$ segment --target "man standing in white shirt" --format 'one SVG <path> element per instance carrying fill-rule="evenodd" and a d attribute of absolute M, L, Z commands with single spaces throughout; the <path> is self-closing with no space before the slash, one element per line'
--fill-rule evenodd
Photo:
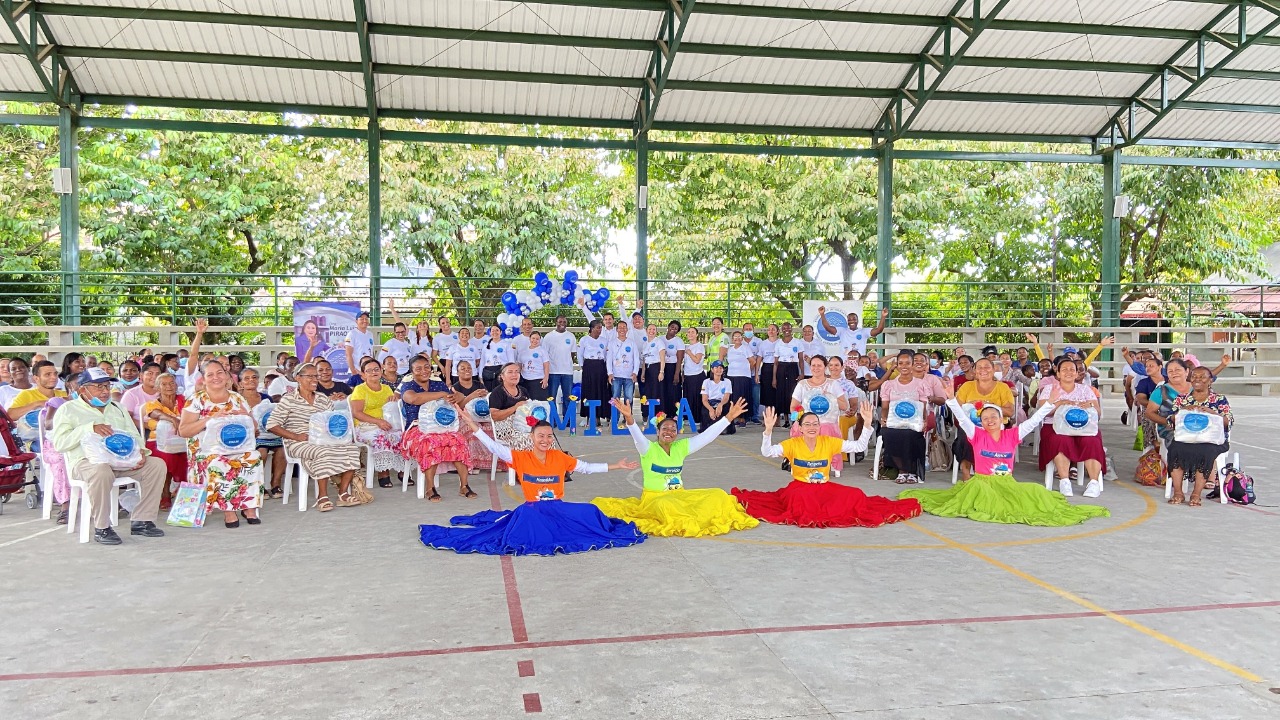
<path fill-rule="evenodd" d="M 511 347 L 517 355 L 522 356 L 530 348 L 530 336 L 533 331 L 533 324 L 530 318 L 524 317 L 521 323 L 521 330 L 520 334 L 511 339 Z"/>
<path fill-rule="evenodd" d="M 848 328 L 836 329 L 827 318 L 825 306 L 819 306 L 818 311 L 819 319 L 825 331 L 829 334 L 836 335 L 840 344 L 842 352 L 847 354 L 850 349 L 857 349 L 860 355 L 865 355 L 868 341 L 883 332 L 888 314 L 888 308 L 882 309 L 879 324 L 874 328 L 868 330 L 859 326 L 859 316 L 855 313 L 848 313 L 847 318 Z"/>
<path fill-rule="evenodd" d="M 630 338 L 627 324 L 617 324 L 617 338 L 608 345 L 606 352 L 606 361 L 613 398 L 623 400 L 629 407 L 634 399 L 635 384 L 640 367 L 641 358 L 639 342 Z"/>
<path fill-rule="evenodd" d="M 561 314 L 556 317 L 554 331 L 547 333 L 543 339 L 543 344 L 550 358 L 549 379 L 550 401 L 559 403 L 561 418 L 566 417 L 568 398 L 572 391 L 573 379 L 573 355 L 578 347 L 578 337 L 567 330 L 567 317 Z"/>
<path fill-rule="evenodd" d="M 635 310 L 628 315 L 624 297 L 619 295 L 617 299 L 619 310 L 622 318 L 630 318 L 631 327 L 630 334 L 633 340 L 641 342 L 645 336 L 646 332 L 646 328 L 642 311 L 645 303 L 644 299 L 637 299 Z"/>
<path fill-rule="evenodd" d="M 356 319 L 356 327 L 347 334 L 343 342 L 348 373 L 353 375 L 358 374 L 356 365 L 360 359 L 366 356 L 372 356 L 373 349 L 377 343 L 374 334 L 369 330 L 370 318 L 370 312 L 360 312 Z"/>
<path fill-rule="evenodd" d="M 393 338 L 385 343 L 376 359 L 381 363 L 388 357 L 396 358 L 398 372 L 402 375 L 408 373 L 410 368 L 410 361 L 413 355 L 413 349 L 408 339 L 408 329 L 404 324 L 398 322 L 393 327 Z"/>

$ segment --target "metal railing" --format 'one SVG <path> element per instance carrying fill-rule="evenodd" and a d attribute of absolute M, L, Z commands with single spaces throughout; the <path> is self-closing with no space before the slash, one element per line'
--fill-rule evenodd
<path fill-rule="evenodd" d="M 368 276 L 80 272 L 78 292 L 67 299 L 79 308 L 81 326 L 134 325 L 138 326 L 183 325 L 202 317 L 219 326 L 291 326 L 293 300 L 346 300 L 369 306 Z M 1095 327 L 1102 324 L 1099 284 L 1016 282 L 897 282 L 892 284 L 893 321 L 896 325 L 936 329 L 940 343 L 958 327 Z M 722 317 L 728 326 L 799 320 L 803 300 L 861 299 L 870 307 L 881 306 L 876 286 L 857 283 L 649 279 L 644 283 L 649 317 L 661 321 L 677 319 L 686 325 L 706 326 L 713 317 Z M 1280 317 L 1280 285 L 1120 285 L 1122 325 L 1274 327 Z M 490 321 L 501 311 L 501 294 L 509 289 L 532 289 L 530 278 L 382 277 L 379 307 L 385 320 L 394 301 L 406 321 L 447 315 L 462 323 L 478 318 Z M 66 316 L 61 288 L 70 275 L 62 272 L 0 272 L 0 344 L 14 344 L 3 337 L 15 327 L 58 326 Z M 634 279 L 587 280 L 586 287 L 609 287 L 615 297 L 625 295 L 632 308 L 637 287 Z M 532 315 L 536 325 L 549 325 L 564 308 L 555 304 Z M 617 311 L 617 301 L 612 299 L 606 309 Z M 569 308 L 572 323 L 578 312 Z"/>

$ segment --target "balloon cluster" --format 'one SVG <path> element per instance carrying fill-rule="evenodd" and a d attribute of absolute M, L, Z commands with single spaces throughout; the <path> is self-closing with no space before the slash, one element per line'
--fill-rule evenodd
<path fill-rule="evenodd" d="M 505 338 L 512 338 L 519 334 L 519 327 L 523 319 L 545 306 L 555 303 L 563 305 L 575 305 L 581 300 L 589 310 L 595 312 L 604 306 L 610 296 L 610 290 L 602 287 L 592 291 L 578 285 L 579 275 L 574 269 L 566 272 L 558 290 L 547 272 L 539 272 L 534 276 L 534 290 L 507 291 L 500 297 L 505 313 L 498 314 L 497 321 Z"/>

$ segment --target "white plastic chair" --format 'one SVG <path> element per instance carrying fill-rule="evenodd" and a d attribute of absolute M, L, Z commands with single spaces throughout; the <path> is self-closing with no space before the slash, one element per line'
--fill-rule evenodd
<path fill-rule="evenodd" d="M 1224 452 L 1215 459 L 1214 468 L 1217 479 L 1220 504 L 1227 504 L 1229 501 L 1226 493 L 1222 486 L 1223 476 L 1227 460 L 1228 453 Z M 1161 455 L 1166 467 L 1165 498 L 1170 499 L 1173 494 L 1172 477 L 1167 468 L 1167 449 L 1162 444 Z M 1184 497 L 1193 487 L 1194 478 L 1184 473 L 1183 486 Z M 1237 451 L 1233 456 L 1231 465 L 1237 470 L 1241 470 L 1239 455 Z"/>
<path fill-rule="evenodd" d="M 283 451 L 286 462 L 282 486 L 283 490 L 283 503 L 287 505 L 293 489 L 293 483 L 294 469 L 297 469 L 299 477 L 298 500 L 298 511 L 303 512 L 307 511 L 307 506 L 309 486 L 313 483 L 304 465 L 296 458 L 290 455 L 286 444 Z M 320 494 L 319 482 L 318 479 L 314 482 L 317 499 Z"/>
<path fill-rule="evenodd" d="M 87 483 L 74 477 L 73 471 L 69 467 L 67 470 L 70 489 L 69 508 L 67 530 L 68 534 L 73 533 L 77 522 L 77 509 L 79 518 L 80 530 L 79 543 L 88 543 L 91 535 L 92 513 L 90 498 L 87 494 Z M 113 483 L 110 496 L 112 510 L 110 526 L 117 526 L 119 521 L 119 489 L 133 484 L 141 492 L 141 485 L 134 477 L 116 477 Z"/>
<path fill-rule="evenodd" d="M 1055 466 L 1052 461 L 1046 465 L 1044 482 L 1046 489 L 1053 490 L 1053 485 Z M 1076 464 L 1077 476 L 1077 484 L 1083 486 L 1086 481 L 1086 474 L 1083 461 Z M 1101 472 L 1098 479 L 1100 486 L 1104 485 L 1104 480 Z"/>

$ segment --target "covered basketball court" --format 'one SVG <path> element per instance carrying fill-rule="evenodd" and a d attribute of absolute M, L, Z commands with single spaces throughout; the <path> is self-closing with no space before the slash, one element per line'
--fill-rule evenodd
<path fill-rule="evenodd" d="M 481 498 L 465 501 L 442 484 L 442 504 L 379 488 L 373 505 L 325 514 L 269 504 L 260 528 L 171 530 L 167 538 L 110 548 L 78 544 L 60 528 L 13 510 L 0 517 L 0 561 L 9 615 L 0 656 L 0 715 L 7 718 L 177 717 L 368 718 L 522 717 L 535 713 L 574 718 L 1271 718 L 1280 713 L 1280 577 L 1268 558 L 1280 535 L 1274 508 L 1165 506 L 1160 490 L 1133 485 L 1132 431 L 1115 423 L 1121 405 L 1107 400 L 1104 436 L 1121 477 L 1098 499 L 1112 515 L 1060 530 L 925 517 L 878 529 L 810 530 L 774 525 L 711 539 L 652 538 L 637 547 L 548 558 L 462 556 L 421 547 L 415 526 L 519 501 L 508 485 L 475 481 Z M 1159 147 L 1280 151 L 1280 9 L 1273 0 L 776 0 L 547 0 L 536 4 L 487 0 L 0 0 L 0 100 L 40 103 L 40 114 L 0 114 L 0 123 L 57 125 L 71 188 L 61 205 L 64 267 L 79 267 L 75 132 L 86 126 L 359 138 L 369 143 L 370 268 L 380 268 L 379 147 L 389 141 L 557 145 L 635 150 L 637 165 L 637 267 L 645 278 L 648 155 L 668 150 L 868 157 L 879 161 L 879 263 L 885 269 L 893 256 L 893 162 L 932 159 L 1094 163 L 1104 166 L 1103 326 L 1119 324 L 1118 198 L 1123 165 L 1143 162 L 1272 169 L 1280 163 L 1257 156 L 1162 157 Z M 776 489 L 787 477 L 761 456 L 755 429 L 716 442 L 691 459 L 687 482 L 693 487 Z M 1233 444 L 1255 478 L 1269 476 L 1278 424 L 1271 398 L 1239 398 Z M 102 108 L 122 106 L 230 109 L 278 114 L 276 125 L 101 116 Z M 383 128 L 388 118 L 542 125 L 542 136 L 442 132 Z M 582 476 L 568 486 L 569 501 L 639 493 L 639 475 Z M 567 449 L 592 461 L 635 456 L 627 438 L 562 438 Z M 782 144 L 698 144 L 669 130 L 786 137 Z M 930 140 L 1055 144 L 1054 152 L 925 147 Z M 867 476 L 862 462 L 840 480 L 888 496 L 899 487 Z M 304 119 L 315 114 L 365 118 L 364 127 L 321 127 Z M 564 125 L 623 132 L 627 139 L 557 135 Z M 62 289 L 72 309 L 80 292 L 73 272 Z M 833 146 L 805 145 L 805 135 L 847 139 Z M 1016 475 L 1036 483 L 1040 474 L 1024 461 Z M 932 472 L 925 487 L 944 487 L 949 474 Z M 889 300 L 891 276 L 880 272 L 881 297 Z"/>

